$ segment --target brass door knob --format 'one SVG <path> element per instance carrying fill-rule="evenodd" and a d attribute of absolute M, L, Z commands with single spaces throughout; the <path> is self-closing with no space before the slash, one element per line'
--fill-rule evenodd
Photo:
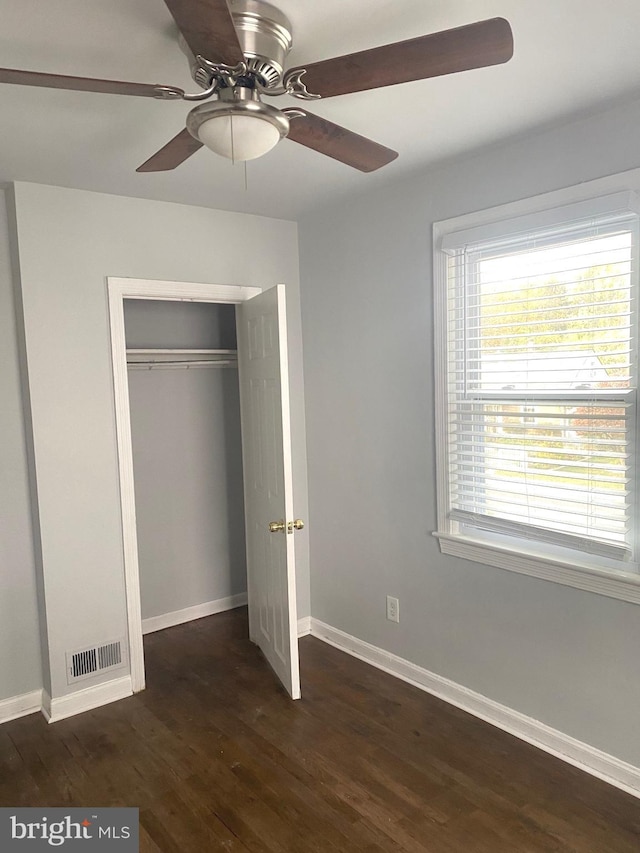
<path fill-rule="evenodd" d="M 295 519 L 297 520 L 285 523 L 285 521 L 269 522 L 269 531 L 272 533 L 283 531 L 286 529 L 289 534 L 292 534 L 296 530 L 300 530 L 304 528 L 304 522 L 300 519 Z"/>

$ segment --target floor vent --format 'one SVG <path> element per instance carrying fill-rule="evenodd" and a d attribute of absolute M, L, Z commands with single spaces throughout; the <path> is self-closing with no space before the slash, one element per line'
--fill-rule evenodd
<path fill-rule="evenodd" d="M 69 683 L 100 674 L 104 671 L 122 666 L 126 664 L 124 652 L 125 647 L 122 639 L 102 645 L 67 653 L 67 679 Z"/>

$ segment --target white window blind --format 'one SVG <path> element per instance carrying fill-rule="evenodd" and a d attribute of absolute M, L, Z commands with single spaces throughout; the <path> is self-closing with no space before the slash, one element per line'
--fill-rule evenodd
<path fill-rule="evenodd" d="M 611 211 L 519 231 L 492 225 L 490 235 L 448 234 L 446 249 L 448 260 L 447 329 L 448 519 L 463 531 L 490 531 L 555 544 L 619 559 L 628 559 L 633 555 L 637 358 L 637 260 L 638 226 L 636 213 Z"/>

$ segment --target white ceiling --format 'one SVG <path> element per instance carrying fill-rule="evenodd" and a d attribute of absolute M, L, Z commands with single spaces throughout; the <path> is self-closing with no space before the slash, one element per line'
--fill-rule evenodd
<path fill-rule="evenodd" d="M 341 193 L 357 192 L 444 159 L 576 116 L 600 111 L 610 102 L 640 97 L 640 66 L 637 43 L 640 26 L 639 0 L 388 0 L 272 0 L 292 20 L 294 45 L 288 62 L 291 67 L 496 16 L 507 17 L 514 31 L 515 57 L 505 65 L 315 102 L 309 109 L 400 152 L 398 160 L 377 172 L 365 175 L 285 139 L 264 158 L 247 163 L 247 189 L 243 164 L 234 165 L 203 149 L 171 173 L 137 174 L 135 168 L 182 129 L 189 104 L 141 98 L 71 92 L 0 84 L 0 181 L 31 181 L 294 219 L 309 208 Z M 0 67 L 173 85 L 195 91 L 164 0 L 0 0 Z M 280 106 L 298 102 L 284 98 L 268 102 Z"/>

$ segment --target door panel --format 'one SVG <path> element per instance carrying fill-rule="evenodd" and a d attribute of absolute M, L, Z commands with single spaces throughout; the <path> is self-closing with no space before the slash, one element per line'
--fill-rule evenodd
<path fill-rule="evenodd" d="M 250 637 L 260 648 L 292 698 L 300 698 L 295 579 L 295 556 L 294 535 L 288 532 L 287 522 L 293 520 L 293 497 L 286 333 L 285 291 L 283 284 L 237 305 L 238 357 L 242 428 L 247 548 L 247 569 Z M 282 521 L 284 529 L 271 533 L 269 523 Z"/>

